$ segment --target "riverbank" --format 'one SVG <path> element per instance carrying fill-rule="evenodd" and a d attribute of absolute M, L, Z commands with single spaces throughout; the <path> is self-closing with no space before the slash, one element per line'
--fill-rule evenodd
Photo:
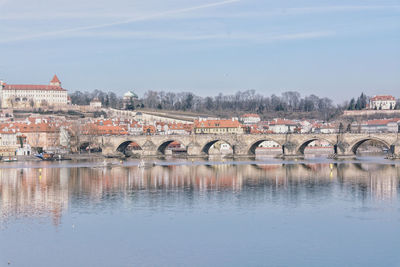
<path fill-rule="evenodd" d="M 65 158 L 67 158 L 73 160 L 81 160 L 98 159 L 102 159 L 105 157 L 100 153 L 85 153 L 83 154 L 65 154 L 61 155 Z M 43 161 L 33 155 L 23 155 L 21 156 L 15 156 L 15 159 L 16 157 L 18 161 L 23 162 L 28 162 Z"/>

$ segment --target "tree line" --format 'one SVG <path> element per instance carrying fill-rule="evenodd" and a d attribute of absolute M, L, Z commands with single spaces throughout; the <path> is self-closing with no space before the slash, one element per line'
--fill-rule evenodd
<path fill-rule="evenodd" d="M 180 93 L 148 91 L 144 96 L 142 100 L 145 107 L 156 109 L 195 111 L 199 112 L 208 111 L 228 110 L 233 111 L 242 111 L 258 113 L 262 113 L 265 111 L 303 111 L 308 112 L 312 111 L 334 109 L 335 107 L 332 100 L 328 98 L 321 98 L 315 95 L 301 97 L 300 93 L 291 91 L 283 93 L 281 96 L 274 95 L 266 96 L 256 93 L 255 90 L 249 90 L 245 91 L 239 91 L 234 94 L 229 95 L 225 95 L 221 93 L 214 97 L 201 97 L 189 92 Z"/>
<path fill-rule="evenodd" d="M 178 111 L 186 111 L 209 114 L 220 115 L 228 114 L 233 115 L 244 113 L 256 113 L 262 116 L 272 115 L 289 115 L 293 113 L 313 114 L 313 117 L 327 120 L 341 114 L 343 110 L 360 110 L 366 108 L 369 99 L 363 92 L 357 99 L 353 98 L 348 102 L 339 105 L 334 104 L 332 100 L 326 97 L 319 97 L 315 95 L 301 96 L 300 92 L 292 91 L 285 92 L 280 95 L 276 95 L 266 96 L 258 93 L 254 90 L 239 91 L 233 94 L 220 94 L 213 96 L 202 97 L 189 92 L 182 92 L 178 93 L 170 92 L 149 90 L 144 94 L 143 98 L 136 100 L 128 105 L 124 105 L 122 97 L 112 92 L 107 93 L 97 90 L 90 92 L 83 92 L 77 91 L 71 94 L 71 98 L 72 104 L 83 105 L 87 105 L 95 98 L 99 99 L 104 107 L 108 107 L 120 109 L 124 107 L 130 109 L 146 108 L 148 109 Z"/>
<path fill-rule="evenodd" d="M 98 90 L 96 90 L 92 92 L 86 92 L 76 91 L 71 94 L 70 93 L 71 102 L 72 104 L 79 105 L 89 105 L 91 101 L 97 98 L 101 102 L 103 107 L 112 108 L 117 108 L 115 109 L 122 108 L 123 106 L 122 97 L 121 97 L 117 95 L 113 92 L 105 92 Z"/>

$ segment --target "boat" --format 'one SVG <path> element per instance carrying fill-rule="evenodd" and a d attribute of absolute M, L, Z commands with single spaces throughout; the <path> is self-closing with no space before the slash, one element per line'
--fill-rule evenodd
<path fill-rule="evenodd" d="M 55 159 L 54 156 L 54 154 L 50 153 L 42 152 L 44 153 L 35 154 L 35 158 L 36 157 L 44 161 L 51 161 Z"/>
<path fill-rule="evenodd" d="M 17 158 L 15 157 L 6 157 L 4 158 L 3 156 L 2 161 L 5 162 L 13 162 L 17 161 Z"/>
<path fill-rule="evenodd" d="M 56 155 L 54 158 L 54 160 L 61 161 L 68 160 L 72 160 L 72 158 L 67 157 L 63 155 L 59 154 L 60 155 Z"/>

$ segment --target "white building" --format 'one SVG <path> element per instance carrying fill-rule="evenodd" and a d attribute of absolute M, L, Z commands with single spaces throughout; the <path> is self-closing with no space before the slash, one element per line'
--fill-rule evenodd
<path fill-rule="evenodd" d="M 143 126 L 137 123 L 132 123 L 134 124 L 128 124 L 128 133 L 134 135 L 139 135 L 143 134 Z"/>
<path fill-rule="evenodd" d="M 0 88 L 1 108 L 31 108 L 45 106 L 60 106 L 67 105 L 67 91 L 61 87 L 61 83 L 55 74 L 49 85 L 16 84 L 8 84 L 0 81 Z"/>
<path fill-rule="evenodd" d="M 301 120 L 303 121 L 299 121 L 299 123 L 301 130 L 300 132 L 303 133 L 308 133 L 312 132 L 313 127 L 313 123 L 309 121 L 305 120 Z"/>
<path fill-rule="evenodd" d="M 274 141 L 270 141 L 268 140 L 266 141 L 265 141 L 258 145 L 260 146 L 257 147 L 266 148 L 275 148 L 280 147 L 280 145 Z"/>
<path fill-rule="evenodd" d="M 101 101 L 97 98 L 96 98 L 92 100 L 89 105 L 90 105 L 90 107 L 95 109 L 99 109 L 103 106 L 102 105 Z"/>
<path fill-rule="evenodd" d="M 21 156 L 30 155 L 32 154 L 32 150 L 30 145 L 25 143 L 21 146 L 23 147 L 19 146 L 18 147 L 15 152 L 17 156 Z"/>
<path fill-rule="evenodd" d="M 314 133 L 325 134 L 329 134 L 336 133 L 337 131 L 337 127 L 336 129 L 335 125 L 327 123 L 314 123 L 312 126 L 312 132 Z"/>
<path fill-rule="evenodd" d="M 356 132 L 367 133 L 396 133 L 399 131 L 400 123 L 400 118 L 396 118 L 398 119 L 381 119 L 371 120 L 365 121 L 361 123 L 353 122 L 351 126 L 352 130 L 352 131 Z"/>
<path fill-rule="evenodd" d="M 261 120 L 259 115 L 255 114 L 245 114 L 240 117 L 240 121 L 244 124 L 258 124 L 260 121 Z"/>
<path fill-rule="evenodd" d="M 387 95 L 382 95 L 378 96 L 375 96 L 370 99 L 369 105 L 369 109 L 382 110 L 391 110 L 395 109 L 396 104 L 396 100 L 393 96 Z"/>
<path fill-rule="evenodd" d="M 294 132 L 297 127 L 297 123 L 293 121 L 284 119 L 275 119 L 269 122 L 269 129 L 274 133 L 283 133 Z"/>

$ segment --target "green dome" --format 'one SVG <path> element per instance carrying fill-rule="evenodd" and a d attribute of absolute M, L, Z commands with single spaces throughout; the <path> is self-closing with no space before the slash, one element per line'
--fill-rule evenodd
<path fill-rule="evenodd" d="M 128 98 L 138 98 L 138 97 L 134 92 L 130 91 L 129 91 L 123 95 L 125 96 L 123 97 Z"/>

